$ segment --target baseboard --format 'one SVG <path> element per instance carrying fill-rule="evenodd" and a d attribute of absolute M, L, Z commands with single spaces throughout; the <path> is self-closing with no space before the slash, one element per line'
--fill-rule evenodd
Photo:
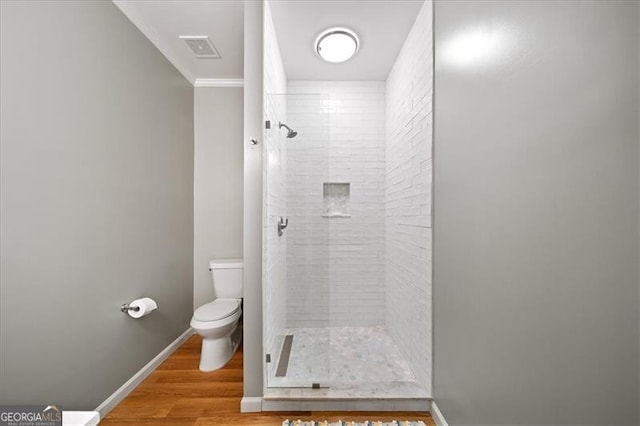
<path fill-rule="evenodd" d="M 241 405 L 240 409 L 241 413 L 245 413 L 262 412 L 262 397 L 243 397 L 241 401 Z"/>
<path fill-rule="evenodd" d="M 99 412 L 101 420 L 132 391 L 160 365 L 165 360 L 189 338 L 193 335 L 194 330 L 190 327 L 163 350 L 126 382 L 97 407 L 95 411 Z"/>
<path fill-rule="evenodd" d="M 439 409 L 435 401 L 433 401 L 431 405 L 431 413 L 434 420 L 437 426 L 448 426 L 448 424 L 442 413 Z"/>

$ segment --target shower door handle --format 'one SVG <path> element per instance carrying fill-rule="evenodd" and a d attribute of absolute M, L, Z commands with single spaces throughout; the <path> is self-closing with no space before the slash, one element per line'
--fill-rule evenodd
<path fill-rule="evenodd" d="M 278 236 L 282 236 L 283 234 L 284 229 L 286 229 L 288 225 L 288 218 L 285 219 L 281 217 L 280 218 L 277 224 L 278 234 Z"/>

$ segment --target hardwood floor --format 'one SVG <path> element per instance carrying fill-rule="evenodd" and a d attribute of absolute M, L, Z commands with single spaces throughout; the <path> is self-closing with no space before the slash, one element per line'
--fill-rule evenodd
<path fill-rule="evenodd" d="M 100 424 L 105 425 L 195 425 L 199 426 L 214 425 L 281 425 L 283 420 L 288 419 L 344 421 L 373 420 L 422 420 L 427 425 L 435 425 L 429 413 L 397 412 L 286 412 L 240 413 L 240 404 L 243 388 L 243 359 L 242 346 L 236 353 L 230 362 L 222 369 L 207 374 L 198 370 L 201 342 L 200 336 L 194 335 L 116 407 Z"/>

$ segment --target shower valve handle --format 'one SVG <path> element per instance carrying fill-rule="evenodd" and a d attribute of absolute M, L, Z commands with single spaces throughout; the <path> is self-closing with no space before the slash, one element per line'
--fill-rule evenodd
<path fill-rule="evenodd" d="M 285 219 L 282 217 L 281 216 L 277 225 L 278 232 L 278 236 L 282 236 L 283 234 L 283 230 L 287 228 L 288 224 L 288 218 Z"/>

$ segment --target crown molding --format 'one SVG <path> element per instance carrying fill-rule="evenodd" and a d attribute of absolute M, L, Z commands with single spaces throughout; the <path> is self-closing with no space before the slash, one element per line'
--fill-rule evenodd
<path fill-rule="evenodd" d="M 207 78 L 197 78 L 194 83 L 194 87 L 244 87 L 244 79 L 229 79 Z"/>

